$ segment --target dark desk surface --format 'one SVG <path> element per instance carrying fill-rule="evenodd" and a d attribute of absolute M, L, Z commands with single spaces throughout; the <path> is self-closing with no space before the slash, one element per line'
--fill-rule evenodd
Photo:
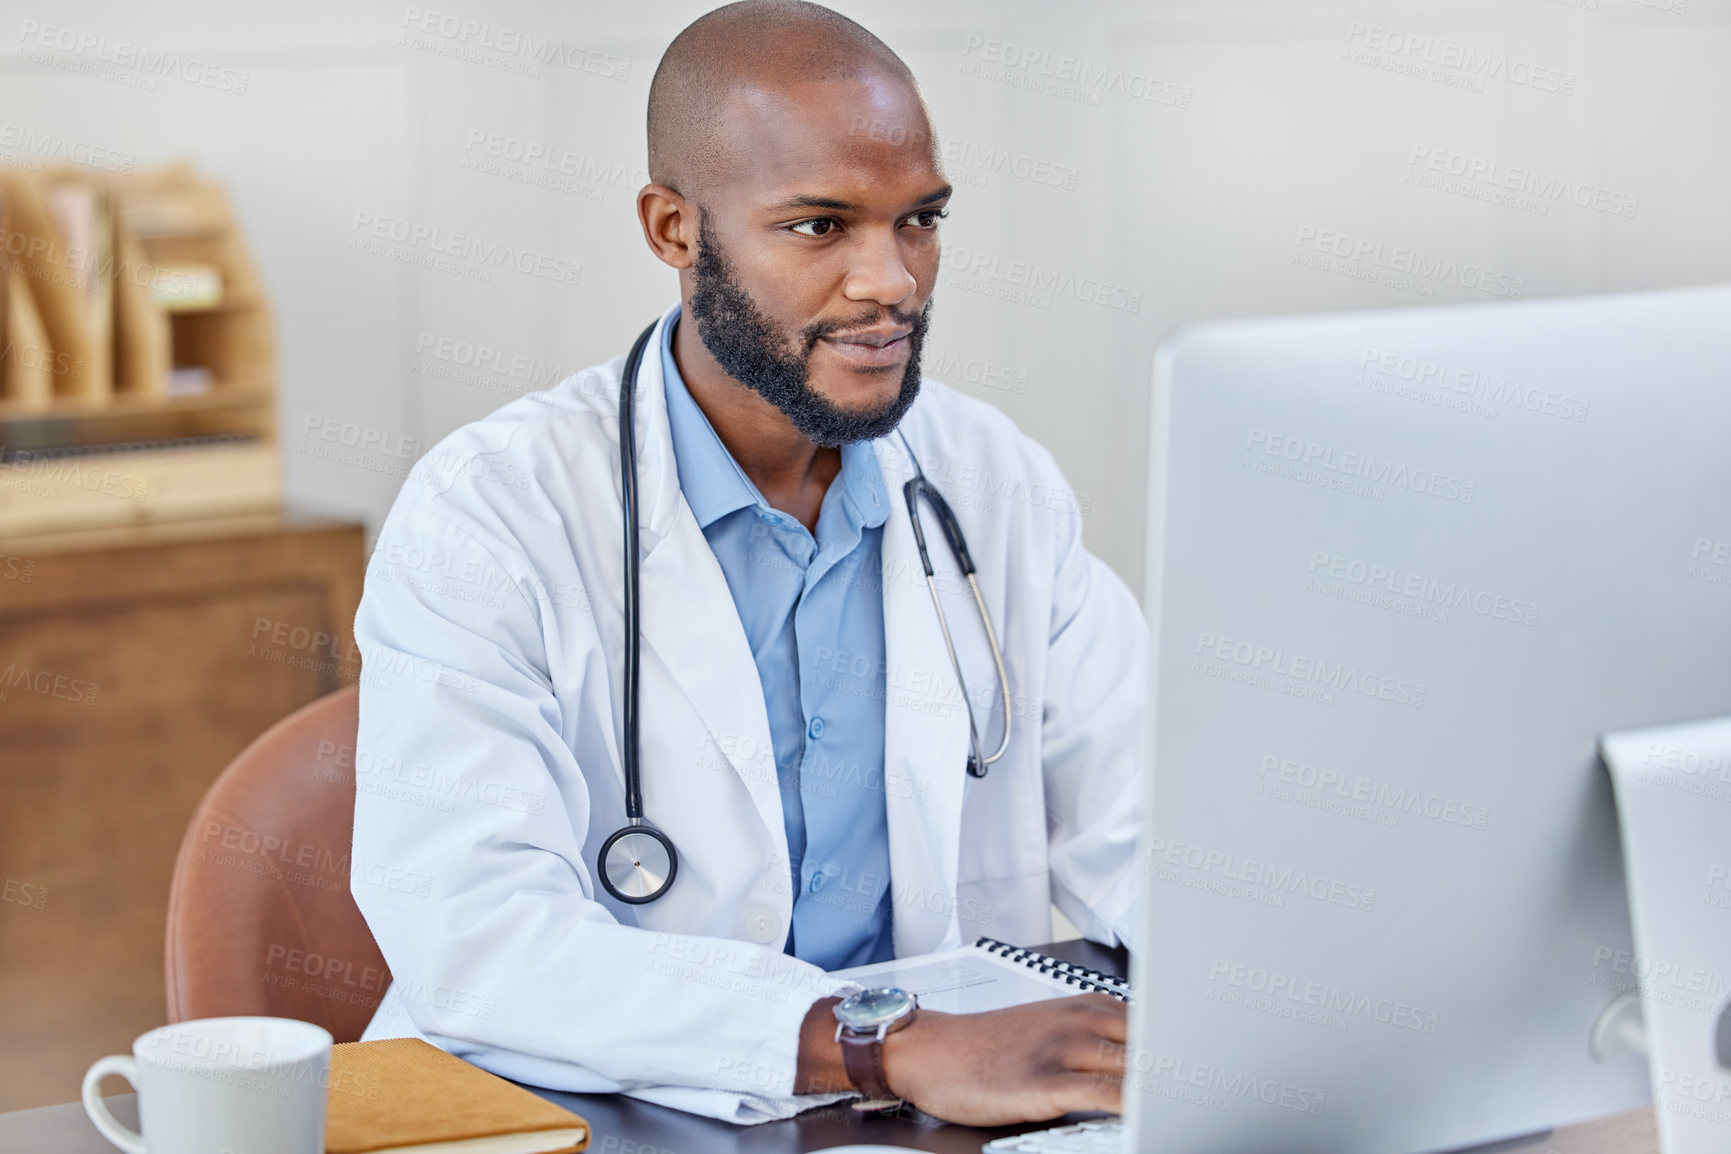
<path fill-rule="evenodd" d="M 1053 1123 L 990 1130 L 943 1124 L 908 1109 L 903 1116 L 861 1117 L 844 1102 L 778 1122 L 743 1128 L 614 1095 L 582 1095 L 537 1090 L 541 1094 L 586 1118 L 593 1132 L 587 1154 L 801 1154 L 849 1144 L 876 1144 L 946 1154 L 977 1154 L 985 1141 L 1021 1130 L 1043 1129 Z M 1657 1134 L 1651 1109 L 1645 1109 L 1481 1149 L 1486 1154 L 1658 1154 Z M 10 1154 L 103 1154 L 114 1151 L 86 1119 L 81 1103 L 0 1115 L 0 1150 Z M 1039 947 L 1054 956 L 1122 975 L 1127 971 L 1125 952 L 1076 941 Z M 131 1094 L 107 1099 L 119 1120 L 136 1127 L 136 1115 Z"/>

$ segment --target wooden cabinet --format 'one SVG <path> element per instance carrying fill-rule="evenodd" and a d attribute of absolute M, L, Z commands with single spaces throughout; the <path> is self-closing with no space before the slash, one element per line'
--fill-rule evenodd
<path fill-rule="evenodd" d="M 76 1099 L 85 1066 L 102 1054 L 127 1052 L 135 1035 L 164 1022 L 163 923 L 176 851 L 198 799 L 231 758 L 269 725 L 306 703 L 360 676 L 350 630 L 362 587 L 365 544 L 360 526 L 274 513 L 0 539 L 0 1112 Z"/>

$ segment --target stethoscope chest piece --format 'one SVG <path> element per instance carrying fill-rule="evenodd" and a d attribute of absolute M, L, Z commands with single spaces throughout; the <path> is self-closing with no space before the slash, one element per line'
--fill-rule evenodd
<path fill-rule="evenodd" d="M 604 843 L 599 853 L 602 884 L 612 897 L 629 904 L 645 904 L 658 898 L 671 886 L 677 871 L 677 856 L 670 840 L 666 835 L 648 825 L 634 824 L 616 830 Z"/>

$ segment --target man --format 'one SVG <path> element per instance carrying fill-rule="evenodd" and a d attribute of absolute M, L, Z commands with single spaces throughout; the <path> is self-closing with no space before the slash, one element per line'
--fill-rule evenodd
<path fill-rule="evenodd" d="M 1128 941 L 1134 906 L 1135 732 L 1142 695 L 1144 625 L 1126 587 L 1082 546 L 1080 517 L 1052 458 L 1001 415 L 918 375 L 949 192 L 922 99 L 905 64 L 865 29 L 817 5 L 749 0 L 703 16 L 670 45 L 650 89 L 649 184 L 638 195 L 639 222 L 654 255 L 679 272 L 681 301 L 652 331 L 633 388 L 640 575 L 642 816 L 677 848 L 676 876 L 660 898 L 636 905 L 602 886 L 597 854 L 627 819 L 620 406 L 621 358 L 509 405 L 447 439 L 406 484 L 382 531 L 355 631 L 364 652 L 354 861 L 389 863 L 393 884 L 354 887 L 396 981 L 367 1036 L 414 1033 L 507 1077 L 567 1090 L 618 1091 L 742 1122 L 785 1116 L 852 1087 L 836 1032 L 834 968 L 949 948 L 986 934 L 1027 945 L 1045 939 L 1053 901 L 1095 941 Z M 1125 1022 L 1120 1003 L 1090 994 L 974 1016 L 919 1012 L 876 1051 L 889 1091 L 944 1119 L 991 1125 L 1118 1106 Z M 985 627 L 929 501 L 919 511 L 936 574 L 928 587 L 903 486 L 922 471 L 956 510 L 1008 678 L 1001 690 Z"/>

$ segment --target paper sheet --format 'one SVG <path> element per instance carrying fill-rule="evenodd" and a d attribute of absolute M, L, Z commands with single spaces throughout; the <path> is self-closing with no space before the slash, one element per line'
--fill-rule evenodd
<path fill-rule="evenodd" d="M 874 964 L 835 972 L 832 976 L 871 986 L 896 986 L 918 995 L 920 1007 L 947 1013 L 977 1013 L 1084 992 L 1066 986 L 1025 967 L 970 945 L 949 951 Z"/>

